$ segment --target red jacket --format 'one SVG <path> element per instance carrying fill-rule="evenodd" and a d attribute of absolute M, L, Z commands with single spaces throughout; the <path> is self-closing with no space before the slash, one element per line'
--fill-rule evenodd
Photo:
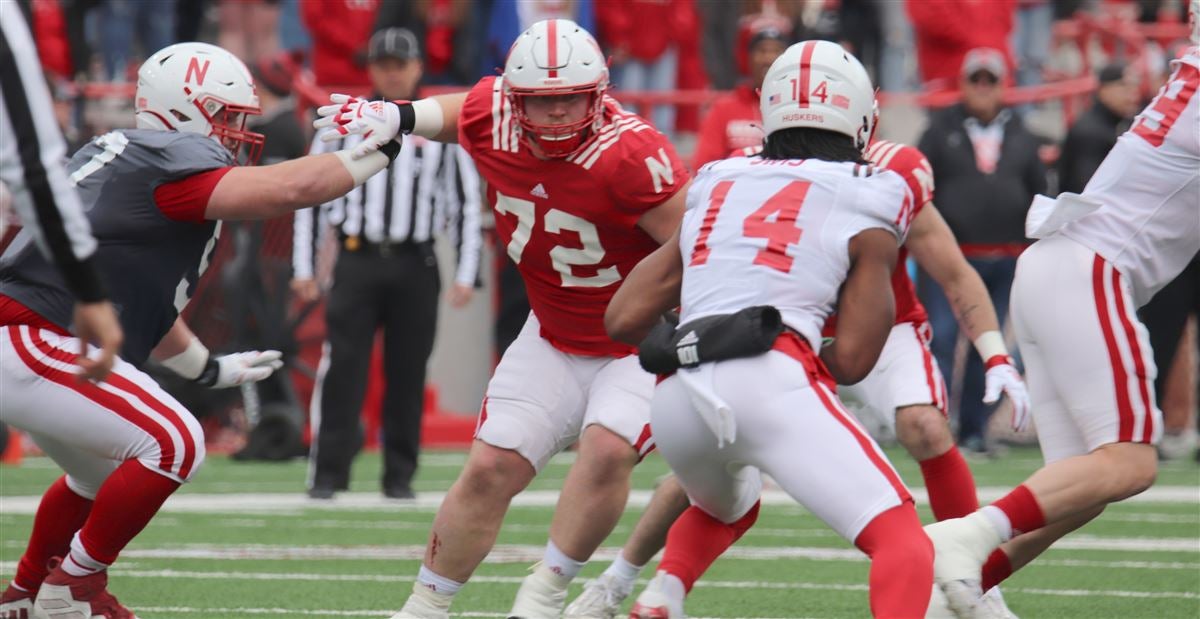
<path fill-rule="evenodd" d="M 669 47 L 678 43 L 682 32 L 694 35 L 699 32 L 699 22 L 692 0 L 605 0 L 595 2 L 595 10 L 601 43 L 606 53 L 611 54 L 618 49 L 623 49 L 634 59 L 648 63 L 656 61 Z"/>
<path fill-rule="evenodd" d="M 742 85 L 715 101 L 702 121 L 693 160 L 693 169 L 697 170 L 706 163 L 728 157 L 732 151 L 752 146 L 761 146 L 763 138 L 761 114 L 759 98 L 754 89 L 748 85 Z"/>
<path fill-rule="evenodd" d="M 71 55 L 71 46 L 67 33 L 66 22 L 63 10 L 58 0 L 34 0 L 32 4 L 32 23 L 31 28 L 44 69 L 61 79 L 71 79 L 74 72 Z"/>
<path fill-rule="evenodd" d="M 1009 39 L 1013 26 L 1016 0 L 908 0 L 905 4 L 913 25 L 921 79 L 927 90 L 948 90 L 957 88 L 960 68 L 964 57 L 969 50 L 979 47 L 989 47 L 1003 51 L 1007 57 L 1010 76 L 1013 65 Z"/>
<path fill-rule="evenodd" d="M 373 29 L 379 0 L 301 0 L 301 11 L 302 19 L 312 38 L 312 69 L 317 83 L 322 86 L 349 86 L 370 89 L 370 82 L 365 66 L 365 51 Z"/>

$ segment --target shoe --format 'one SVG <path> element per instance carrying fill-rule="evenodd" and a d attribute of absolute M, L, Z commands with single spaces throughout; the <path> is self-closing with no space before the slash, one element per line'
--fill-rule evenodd
<path fill-rule="evenodd" d="M 390 619 L 449 619 L 449 610 L 452 600 L 452 596 L 439 593 L 419 583 L 414 583 L 413 592 L 400 611 L 393 615 Z"/>
<path fill-rule="evenodd" d="M 518 591 L 511 610 L 507 615 L 508 619 L 557 619 L 561 615 L 566 599 L 570 579 L 559 575 L 539 562 L 531 568 L 531 573 L 524 578 Z"/>
<path fill-rule="evenodd" d="M 1173 433 L 1168 431 L 1163 434 L 1157 449 L 1160 460 L 1164 461 L 1185 459 L 1197 446 L 1197 433 L 1188 431 Z"/>
<path fill-rule="evenodd" d="M 37 593 L 21 590 L 10 584 L 0 597 L 0 619 L 39 619 L 44 616 L 35 612 L 34 601 Z"/>
<path fill-rule="evenodd" d="M 79 617 L 83 619 L 138 619 L 134 613 L 120 604 L 114 596 L 107 591 L 107 571 L 103 570 L 83 577 L 72 576 L 63 570 L 59 559 L 51 559 L 52 570 L 43 582 L 35 601 L 36 616 L 45 617 Z"/>
<path fill-rule="evenodd" d="M 630 619 L 678 619 L 686 617 L 683 611 L 683 599 L 681 595 L 672 595 L 668 590 L 666 579 L 668 574 L 664 572 L 658 572 L 639 595 L 633 606 L 629 615 Z"/>
<path fill-rule="evenodd" d="M 951 609 L 962 619 L 975 617 L 982 593 L 980 580 L 982 567 L 988 556 L 1003 541 L 982 512 L 975 512 L 965 517 L 945 520 L 928 525 L 923 528 L 933 544 L 935 553 L 934 570 L 935 581 L 941 588 Z"/>
<path fill-rule="evenodd" d="M 307 492 L 308 497 L 312 499 L 325 500 L 329 500 L 333 498 L 336 491 L 332 486 L 326 486 L 323 485 L 310 488 Z"/>
<path fill-rule="evenodd" d="M 566 608 L 563 614 L 563 619 L 615 619 L 618 615 L 622 603 L 632 593 L 633 582 L 623 585 L 615 576 L 605 573 L 585 584 L 583 592 Z"/>
<path fill-rule="evenodd" d="M 385 498 L 392 499 L 408 500 L 415 499 L 415 494 L 410 486 L 392 486 L 392 487 L 383 487 L 383 494 Z"/>
<path fill-rule="evenodd" d="M 1001 592 L 1000 587 L 993 587 L 983 594 L 981 598 L 981 603 L 980 608 L 976 615 L 980 619 L 1019 619 L 1007 606 Z"/>

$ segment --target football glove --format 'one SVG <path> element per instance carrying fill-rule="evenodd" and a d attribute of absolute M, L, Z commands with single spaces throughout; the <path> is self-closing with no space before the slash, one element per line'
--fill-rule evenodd
<path fill-rule="evenodd" d="M 247 382 L 257 382 L 266 379 L 283 366 L 282 352 L 275 350 L 248 351 L 218 356 L 210 356 L 203 373 L 195 380 L 198 384 L 215 389 L 237 386 Z"/>
<path fill-rule="evenodd" d="M 362 135 L 363 141 L 351 150 L 352 159 L 359 159 L 398 138 L 401 132 L 411 132 L 414 118 L 411 103 L 380 100 L 370 101 L 343 94 L 332 94 L 331 104 L 318 108 L 318 117 L 313 123 L 314 128 L 324 131 L 319 136 L 323 142 L 338 140 L 352 134 Z"/>
<path fill-rule="evenodd" d="M 1007 355 L 995 355 L 987 360 L 986 367 L 984 403 L 991 404 L 999 401 L 1001 394 L 1007 394 L 1013 408 L 1011 422 L 1011 426 L 1014 431 L 1020 432 L 1026 429 L 1031 418 L 1031 405 L 1029 395 L 1025 384 L 1021 376 L 1013 364 L 1012 358 Z"/>

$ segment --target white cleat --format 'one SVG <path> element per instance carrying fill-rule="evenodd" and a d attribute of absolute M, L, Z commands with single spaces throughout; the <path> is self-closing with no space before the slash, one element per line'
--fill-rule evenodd
<path fill-rule="evenodd" d="M 951 519 L 927 525 L 924 529 L 933 544 L 935 553 L 934 570 L 935 580 L 945 595 L 950 608 L 960 619 L 974 619 L 980 611 L 982 591 L 980 581 L 982 567 L 988 556 L 1003 541 L 982 512 L 976 512 L 963 518 Z"/>
<path fill-rule="evenodd" d="M 568 591 L 570 580 L 552 571 L 540 562 L 531 567 L 532 572 L 524 578 L 514 601 L 513 606 L 507 617 L 511 619 L 558 619 L 561 615 Z"/>
<path fill-rule="evenodd" d="M 683 599 L 681 595 L 670 593 L 671 588 L 666 581 L 669 575 L 664 572 L 658 572 L 638 597 L 633 606 L 629 615 L 630 619 L 682 619 L 686 617 L 683 608 Z"/>
<path fill-rule="evenodd" d="M 414 583 L 413 592 L 400 611 L 393 615 L 390 619 L 449 619 L 449 610 L 452 600 L 452 596 L 437 592 L 419 583 Z"/>
<path fill-rule="evenodd" d="M 1019 619 L 1007 606 L 1001 592 L 1000 587 L 993 587 L 983 594 L 981 598 L 980 611 L 975 615 L 979 619 Z"/>
<path fill-rule="evenodd" d="M 614 619 L 619 615 L 621 603 L 632 593 L 633 583 L 624 586 L 614 577 L 609 574 L 602 574 L 597 578 L 588 582 L 585 586 L 583 592 L 565 609 L 563 619 Z"/>

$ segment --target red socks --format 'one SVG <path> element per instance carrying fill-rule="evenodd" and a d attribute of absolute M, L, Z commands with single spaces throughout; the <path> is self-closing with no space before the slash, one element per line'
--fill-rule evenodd
<path fill-rule="evenodd" d="M 1012 574 L 1013 570 L 1009 558 L 1001 549 L 997 548 L 989 556 L 982 568 L 982 580 L 981 578 L 982 591 L 986 592 L 1000 583 Z"/>
<path fill-rule="evenodd" d="M 956 446 L 952 446 L 949 450 L 942 454 L 919 462 L 934 516 L 938 521 L 965 516 L 977 510 L 979 506 L 974 479 L 967 463 Z"/>
<path fill-rule="evenodd" d="M 51 557 L 62 557 L 66 555 L 75 532 L 79 530 L 87 518 L 93 502 L 71 491 L 64 476 L 55 481 L 43 495 L 34 519 L 33 528 L 27 548 L 19 562 L 14 580 L 21 588 L 31 592 L 37 592 L 48 573 L 47 564 Z"/>
<path fill-rule="evenodd" d="M 854 541 L 855 545 L 871 558 L 869 581 L 870 607 L 874 618 L 909 619 L 925 616 L 934 584 L 933 571 L 934 553 L 932 543 L 924 532 L 914 506 L 910 501 L 877 515 Z"/>
<path fill-rule="evenodd" d="M 1003 497 L 991 504 L 1005 514 L 1010 522 L 1012 530 L 1012 537 L 1038 529 L 1045 525 L 1044 515 L 1036 499 L 1030 490 L 1022 484 Z"/>
<path fill-rule="evenodd" d="M 181 484 L 165 476 L 150 470 L 136 460 L 127 460 L 113 472 L 103 484 L 96 498 L 89 517 L 80 532 L 80 539 L 89 557 L 102 564 L 112 564 L 122 549 L 144 528 L 166 500 Z"/>
<path fill-rule="evenodd" d="M 699 578 L 724 551 L 735 543 L 756 522 L 761 504 L 757 502 L 742 518 L 731 524 L 721 522 L 697 507 L 691 506 L 677 519 L 669 531 L 663 559 L 657 569 L 668 573 L 680 579 L 688 593 Z"/>

